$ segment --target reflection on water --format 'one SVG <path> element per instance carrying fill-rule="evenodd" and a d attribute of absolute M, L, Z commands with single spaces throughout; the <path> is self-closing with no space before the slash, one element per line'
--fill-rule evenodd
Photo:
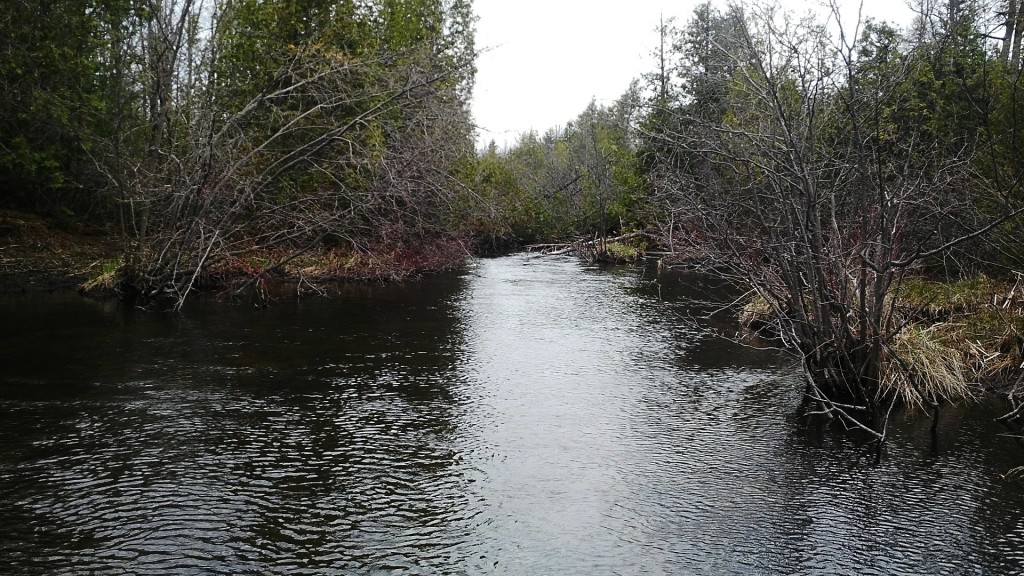
<path fill-rule="evenodd" d="M 711 338 L 681 319 L 695 315 L 692 297 L 715 286 L 696 276 L 661 277 L 636 269 L 595 270 L 565 259 L 518 256 L 477 262 L 462 274 L 403 285 L 354 287 L 333 300 L 283 301 L 266 310 L 201 301 L 179 316 L 138 312 L 61 295 L 0 299 L 0 503 L 0 573 L 5 574 L 397 574 L 1012 573 L 1024 571 L 1024 525 L 1018 485 L 999 478 L 1020 456 L 990 419 L 999 408 L 952 408 L 945 411 L 938 439 L 930 438 L 927 421 L 898 418 L 888 458 L 878 464 L 847 435 L 808 428 L 795 419 L 798 378 L 785 358 Z"/>

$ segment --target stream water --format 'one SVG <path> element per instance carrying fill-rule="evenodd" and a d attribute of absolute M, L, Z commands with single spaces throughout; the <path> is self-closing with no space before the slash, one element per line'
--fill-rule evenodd
<path fill-rule="evenodd" d="M 0 306 L 0 574 L 849 574 L 1024 574 L 1024 483 L 1000 475 L 1024 462 L 1024 451 L 992 421 L 1004 405 L 948 407 L 933 437 L 928 418 L 896 416 L 887 455 L 879 462 L 855 435 L 809 426 L 796 417 L 800 379 L 787 357 L 714 339 L 694 320 L 697 296 L 718 289 L 705 277 L 632 268 L 600 270 L 566 259 L 518 255 L 475 262 L 462 272 L 405 284 L 346 287 L 335 299 L 285 297 L 266 308 L 196 299 L 180 314 L 151 313 L 65 294 L 1 297 Z"/>

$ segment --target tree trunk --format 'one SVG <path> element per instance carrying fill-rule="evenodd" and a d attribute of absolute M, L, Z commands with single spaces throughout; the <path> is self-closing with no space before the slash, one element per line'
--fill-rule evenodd
<path fill-rule="evenodd" d="M 1021 43 L 1024 38 L 1024 2 L 1018 2 L 1012 13 L 1013 21 L 1013 43 L 1011 49 L 1011 57 L 1010 68 L 1015 71 L 1019 69 L 1021 52 Z"/>
<path fill-rule="evenodd" d="M 1003 63 L 1008 65 L 1012 46 L 1014 39 L 1014 34 L 1017 18 L 1017 0 L 1007 0 L 1007 8 L 1005 18 L 1005 29 L 1000 51 L 1000 59 Z"/>

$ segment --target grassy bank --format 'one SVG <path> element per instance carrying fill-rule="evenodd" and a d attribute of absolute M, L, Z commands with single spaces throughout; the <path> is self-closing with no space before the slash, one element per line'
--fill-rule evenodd
<path fill-rule="evenodd" d="M 879 392 L 886 396 L 895 395 L 908 407 L 922 409 L 932 404 L 936 398 L 957 401 L 993 390 L 1016 395 L 1014 388 L 1024 373 L 1024 278 L 1018 278 L 1017 282 L 978 276 L 955 282 L 942 282 L 921 278 L 908 278 L 892 290 L 886 316 L 890 333 L 894 335 L 884 348 Z M 771 337 L 779 330 L 772 310 L 763 298 L 754 297 L 741 309 L 740 320 L 745 327 L 762 336 Z"/>
<path fill-rule="evenodd" d="M 358 247 L 320 247 L 296 253 L 252 249 L 240 255 L 211 262 L 196 279 L 196 288 L 227 294 L 269 281 L 294 282 L 311 290 L 328 283 L 342 280 L 395 281 L 451 269 L 462 264 L 469 253 L 465 243 L 456 238 L 437 238 L 429 241 L 397 245 L 378 245 Z M 131 275 L 123 263 L 121 246 L 116 234 L 100 231 L 83 232 L 63 230 L 58 224 L 33 215 L 10 211 L 0 211 L 0 293 L 63 290 L 78 290 L 93 296 L 116 296 Z"/>
<path fill-rule="evenodd" d="M 893 345 L 895 355 L 909 362 L 919 382 L 915 388 L 904 382 L 894 382 L 890 385 L 912 404 L 920 404 L 923 399 L 920 391 L 952 389 L 960 391 L 959 397 L 977 390 L 1008 389 L 1021 376 L 1021 367 L 1024 362 L 1024 296 L 1020 277 L 1016 282 L 977 277 L 946 283 L 914 278 L 906 281 L 896 289 L 894 300 L 897 304 L 892 317 L 904 326 Z"/>

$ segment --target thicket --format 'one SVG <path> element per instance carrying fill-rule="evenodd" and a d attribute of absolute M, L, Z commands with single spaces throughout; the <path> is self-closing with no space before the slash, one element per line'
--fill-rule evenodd
<path fill-rule="evenodd" d="M 459 236 L 456 207 L 467 194 L 458 173 L 473 160 L 472 128 L 467 108 L 474 76 L 473 16 L 469 0 L 98 0 L 76 1 L 25 0 L 11 3 L 0 14 L 0 137 L 0 204 L 109 230 L 123 240 L 123 260 L 115 282 L 123 294 L 180 306 L 195 287 L 220 275 L 252 280 L 305 254 L 338 251 L 346 261 L 391 258 L 383 273 L 394 274 L 402 251 L 408 261 L 445 260 Z"/>

